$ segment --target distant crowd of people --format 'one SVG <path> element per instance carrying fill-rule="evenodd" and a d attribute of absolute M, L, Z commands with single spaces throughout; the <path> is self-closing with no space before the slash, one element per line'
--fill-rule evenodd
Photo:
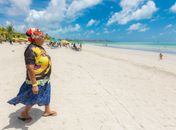
<path fill-rule="evenodd" d="M 12 45 L 16 43 L 21 44 L 26 44 L 30 42 L 26 41 L 16 40 L 12 40 L 10 39 L 11 40 L 1 41 L 0 39 L 0 44 L 3 44 L 5 42 L 10 43 L 8 44 Z"/>
<path fill-rule="evenodd" d="M 63 42 L 57 42 L 51 41 L 47 44 L 50 48 L 54 49 L 52 48 L 58 48 L 59 46 L 59 48 L 63 47 L 70 48 L 73 50 L 77 51 L 81 51 L 82 49 L 82 43 L 75 43 L 65 42 L 61 43 Z M 6 41 L 11 45 L 15 44 L 14 43 L 22 44 L 26 44 L 29 42 L 27 41 L 28 42 L 24 41 L 16 41 L 8 40 L 10 41 Z M 0 42 L 1 44 L 3 43 L 1 42 Z"/>
<path fill-rule="evenodd" d="M 74 43 L 64 42 L 66 43 L 58 42 L 49 42 L 47 45 L 51 48 L 58 48 L 59 46 L 59 48 L 63 47 L 70 48 L 73 50 L 77 51 L 81 51 L 82 49 L 82 44 L 80 43 Z"/>

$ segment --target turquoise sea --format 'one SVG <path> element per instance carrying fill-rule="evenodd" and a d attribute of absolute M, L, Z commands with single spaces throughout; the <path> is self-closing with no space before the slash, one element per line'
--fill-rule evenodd
<path fill-rule="evenodd" d="M 95 45 L 109 47 L 114 48 L 129 49 L 134 50 L 149 51 L 161 53 L 165 53 L 174 54 L 176 55 L 176 41 L 175 43 L 167 42 L 95 42 L 97 43 L 93 42 L 95 43 L 90 43 L 88 44 L 93 44 Z"/>

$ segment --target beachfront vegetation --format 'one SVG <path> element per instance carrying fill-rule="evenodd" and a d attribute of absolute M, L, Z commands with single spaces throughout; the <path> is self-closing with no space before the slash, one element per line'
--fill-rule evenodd
<path fill-rule="evenodd" d="M 0 27 L 0 42 L 5 41 L 10 41 L 8 42 L 12 41 L 14 42 L 17 41 L 27 41 L 27 38 L 25 34 L 18 32 L 15 31 L 12 25 L 9 25 L 5 27 Z"/>
<path fill-rule="evenodd" d="M 28 42 L 27 37 L 25 33 L 21 33 L 16 31 L 15 30 L 13 27 L 13 25 L 11 25 L 4 27 L 0 27 L 0 42 L 1 44 L 4 40 L 5 42 L 7 41 L 11 42 L 11 41 L 20 43 L 23 42 L 27 42 L 27 40 Z M 50 41 L 51 38 L 50 37 L 48 34 L 45 34 L 45 37 L 44 37 L 46 41 Z"/>

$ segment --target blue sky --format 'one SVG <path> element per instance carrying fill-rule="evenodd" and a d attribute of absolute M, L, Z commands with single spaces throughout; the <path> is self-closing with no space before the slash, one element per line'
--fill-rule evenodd
<path fill-rule="evenodd" d="M 118 41 L 127 42 L 176 42 L 176 0 L 0 0 L 0 25 L 5 26 L 12 24 L 17 31 L 24 32 L 30 27 L 35 27 L 39 28 L 50 35 L 54 37 L 62 38 L 83 39 L 97 39 Z"/>

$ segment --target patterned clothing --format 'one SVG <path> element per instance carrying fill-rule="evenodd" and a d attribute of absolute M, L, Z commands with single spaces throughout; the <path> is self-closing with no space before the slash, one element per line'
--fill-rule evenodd
<path fill-rule="evenodd" d="M 25 59 L 25 63 L 26 65 L 31 64 L 35 65 L 34 68 L 34 70 L 36 78 L 38 85 L 39 90 L 38 94 L 33 94 L 32 89 L 31 81 L 30 81 L 28 73 L 26 75 L 26 80 L 22 85 L 19 92 L 16 97 L 8 101 L 9 104 L 15 105 L 19 103 L 21 103 L 25 105 L 29 105 L 32 106 L 36 104 L 37 104 L 40 106 L 45 105 L 49 105 L 50 101 L 50 93 L 51 89 L 49 79 L 50 79 L 51 69 L 51 60 L 49 56 L 46 52 L 44 48 L 35 44 L 31 43 L 26 49 L 24 55 Z"/>
<path fill-rule="evenodd" d="M 50 97 L 51 87 L 49 82 L 48 82 L 43 86 L 37 86 L 39 87 L 39 91 L 38 94 L 33 94 L 32 89 L 31 90 L 32 86 L 33 85 L 28 84 L 27 85 L 25 81 L 22 85 L 18 94 L 16 97 L 8 101 L 9 104 L 15 105 L 19 103 L 21 103 L 25 105 L 32 106 L 36 104 L 40 105 L 38 106 L 49 105 L 50 101 Z"/>
<path fill-rule="evenodd" d="M 51 78 L 50 77 L 51 71 L 51 60 L 49 54 L 48 56 L 44 48 L 33 43 L 34 44 L 30 44 L 26 49 L 24 54 L 25 58 L 25 61 L 26 65 L 28 64 L 32 64 L 36 65 L 34 67 L 35 74 L 36 76 L 36 80 L 47 79 Z M 25 75 L 27 75 L 26 78 L 28 80 L 30 80 L 28 74 Z"/>

